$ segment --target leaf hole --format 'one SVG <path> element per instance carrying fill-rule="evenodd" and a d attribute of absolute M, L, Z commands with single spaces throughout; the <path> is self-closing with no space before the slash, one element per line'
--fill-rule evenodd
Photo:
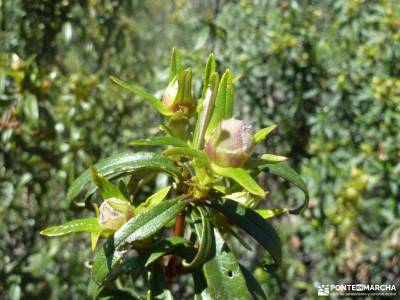
<path fill-rule="evenodd" d="M 227 273 L 228 277 L 233 277 L 233 271 L 232 270 L 228 270 Z"/>

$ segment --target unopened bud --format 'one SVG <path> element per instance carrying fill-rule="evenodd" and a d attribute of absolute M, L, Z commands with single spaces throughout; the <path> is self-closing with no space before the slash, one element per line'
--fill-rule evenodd
<path fill-rule="evenodd" d="M 162 102 L 165 108 L 172 114 L 179 117 L 188 117 L 194 112 L 196 104 L 191 88 L 191 70 L 189 69 L 182 72 L 178 79 L 172 80 L 164 92 L 162 98 Z"/>
<path fill-rule="evenodd" d="M 251 126 L 244 123 L 243 121 L 235 119 L 228 119 L 221 122 L 211 134 L 207 141 L 206 140 L 205 150 L 209 158 L 218 165 L 224 167 L 239 167 L 249 159 L 253 153 L 256 144 L 255 143 Z"/>
<path fill-rule="evenodd" d="M 104 200 L 100 207 L 99 222 L 103 227 L 108 229 L 117 230 L 130 219 L 133 217 L 133 210 L 128 202 L 115 198 L 111 198 Z"/>

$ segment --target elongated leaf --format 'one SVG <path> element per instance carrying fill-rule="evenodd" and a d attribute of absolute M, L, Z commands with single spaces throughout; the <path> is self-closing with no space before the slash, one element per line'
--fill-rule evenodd
<path fill-rule="evenodd" d="M 158 266 L 154 266 L 152 270 L 150 272 L 149 270 L 150 276 L 149 280 L 150 284 L 149 285 L 150 287 L 148 291 L 148 299 L 172 300 L 174 299 L 172 292 L 168 290 L 167 285 L 164 274 L 162 268 Z"/>
<path fill-rule="evenodd" d="M 195 213 L 195 210 L 192 210 L 191 215 L 192 220 L 193 220 L 196 231 L 199 241 L 199 247 L 196 255 L 191 262 L 187 263 L 184 261 L 181 263 L 187 268 L 195 268 L 201 265 L 207 258 L 211 248 L 212 244 L 212 229 L 209 217 L 205 209 L 199 206 L 195 209 L 200 213 L 201 224 L 202 225 L 198 224 L 198 217 Z"/>
<path fill-rule="evenodd" d="M 269 126 L 260 130 L 254 134 L 254 139 L 256 143 L 259 143 L 265 139 L 265 138 L 278 126 L 274 124 L 274 125 Z"/>
<path fill-rule="evenodd" d="M 287 157 L 271 154 L 263 154 L 260 158 L 268 163 L 277 163 L 282 162 L 287 160 Z"/>
<path fill-rule="evenodd" d="M 168 136 L 158 136 L 156 137 L 151 137 L 153 138 L 135 140 L 129 143 L 129 145 L 136 146 L 156 146 L 169 145 L 179 147 L 188 147 L 187 143 L 180 139 L 176 137 Z"/>
<path fill-rule="evenodd" d="M 167 186 L 149 197 L 148 197 L 144 203 L 140 204 L 138 208 L 137 207 L 137 211 L 141 211 L 141 209 L 151 208 L 152 207 L 158 204 L 165 199 L 169 192 L 171 188 L 171 186 Z"/>
<path fill-rule="evenodd" d="M 178 199 L 164 201 L 131 219 L 120 228 L 114 235 L 115 246 L 119 248 L 127 244 L 145 239 L 151 236 L 157 232 L 173 219 L 175 218 L 177 214 L 183 210 L 188 202 Z"/>
<path fill-rule="evenodd" d="M 190 148 L 177 147 L 173 147 L 163 151 L 162 155 L 165 156 L 175 156 L 193 158 L 197 159 L 203 162 L 207 162 L 209 160 L 208 159 L 204 152 Z"/>
<path fill-rule="evenodd" d="M 294 209 L 289 210 L 289 213 L 294 214 L 298 214 L 303 212 L 307 208 L 309 200 L 309 195 L 307 187 L 301 176 L 288 165 L 284 163 L 277 164 L 269 164 L 264 166 L 263 170 L 270 173 L 278 176 L 283 178 L 287 180 L 299 188 L 304 192 L 305 198 L 302 204 L 298 207 Z"/>
<path fill-rule="evenodd" d="M 215 164 L 212 164 L 212 168 L 217 174 L 225 177 L 230 178 L 236 182 L 248 191 L 253 194 L 262 197 L 264 197 L 266 193 L 250 175 L 244 169 L 240 168 L 234 168 L 226 167 L 228 168 L 221 167 Z"/>
<path fill-rule="evenodd" d="M 231 83 L 232 79 L 231 73 L 228 69 L 223 75 L 219 84 L 218 89 L 218 90 L 215 102 L 215 106 L 208 127 L 206 131 L 206 136 L 209 136 L 212 132 L 217 126 L 220 122 L 224 118 L 226 114 L 227 104 L 227 94 L 228 82 L 230 81 Z M 230 104 L 227 105 L 231 108 Z"/>
<path fill-rule="evenodd" d="M 94 165 L 97 171 L 107 178 L 110 179 L 116 178 L 123 175 L 146 170 L 165 172 L 178 178 L 181 176 L 180 170 L 169 160 L 157 154 L 148 152 L 139 152 L 135 153 L 131 152 L 125 152 L 117 154 L 100 161 Z M 78 177 L 72 184 L 68 191 L 66 200 L 70 202 L 77 197 L 80 193 L 91 181 L 90 170 L 87 170 Z M 94 188 L 93 183 L 90 188 Z"/>
<path fill-rule="evenodd" d="M 230 249 L 217 229 L 214 229 L 212 234 L 213 244 L 210 254 L 209 260 L 204 263 L 203 270 L 207 286 L 206 291 L 201 293 L 202 294 L 210 295 L 212 299 L 241 299 L 246 300 L 251 299 L 250 295 L 247 289 L 246 283 L 236 257 Z"/>
<path fill-rule="evenodd" d="M 103 285 L 115 279 L 122 273 L 134 272 L 134 275 L 137 275 L 144 271 L 145 267 L 147 267 L 163 256 L 178 248 L 188 244 L 187 240 L 181 237 L 170 237 L 156 242 L 147 249 L 139 254 L 134 251 L 120 251 L 116 250 L 113 237 L 111 238 L 104 243 L 102 247 L 97 250 L 93 265 L 91 278 L 98 285 Z"/>
<path fill-rule="evenodd" d="M 234 86 L 232 78 L 232 74 L 229 72 L 227 77 L 226 94 L 225 106 L 224 115 L 224 119 L 228 119 L 232 118 L 233 114 L 234 98 Z"/>
<path fill-rule="evenodd" d="M 254 277 L 252 273 L 249 270 L 242 266 L 240 266 L 241 270 L 246 282 L 247 287 L 251 294 L 253 299 L 256 300 L 265 300 L 268 298 L 267 297 L 264 291 L 261 286 Z"/>
<path fill-rule="evenodd" d="M 261 209 L 255 210 L 259 215 L 265 219 L 273 218 L 274 217 L 280 215 L 289 211 L 289 209 L 287 208 L 276 208 L 274 209 Z"/>
<path fill-rule="evenodd" d="M 92 251 L 95 251 L 99 237 L 101 236 L 102 231 L 98 231 L 94 232 L 91 232 L 91 247 Z"/>
<path fill-rule="evenodd" d="M 126 81 L 117 78 L 113 76 L 110 76 L 111 80 L 112 80 L 117 84 L 122 87 L 143 98 L 159 112 L 163 115 L 167 116 L 171 114 L 164 107 L 161 101 L 154 96 L 147 92 L 141 87 L 135 84 L 126 82 Z"/>
<path fill-rule="evenodd" d="M 227 218 L 245 231 L 263 246 L 270 254 L 274 260 L 275 264 L 271 269 L 281 264 L 282 258 L 282 252 L 280 239 L 274 228 L 255 211 L 242 205 L 239 203 L 228 199 L 223 200 L 213 200 L 211 203 L 212 207 L 224 214 Z"/>
<path fill-rule="evenodd" d="M 198 112 L 198 117 L 196 122 L 195 131 L 193 139 L 193 145 L 194 149 L 201 150 L 204 145 L 204 137 L 215 106 L 215 98 L 216 98 L 219 81 L 219 74 L 215 72 L 210 75 L 209 84 L 205 92 L 204 99 L 202 102 L 199 102 L 197 110 Z"/>
<path fill-rule="evenodd" d="M 180 59 L 179 54 L 176 48 L 173 48 L 171 58 L 169 75 L 169 79 L 170 83 L 174 78 L 178 78 L 182 71 L 182 67 Z"/>
<path fill-rule="evenodd" d="M 104 230 L 99 223 L 97 218 L 87 218 L 81 219 L 73 220 L 62 225 L 55 226 L 46 228 L 39 233 L 46 236 L 59 236 L 68 234 L 76 232 L 87 232 L 92 233 Z"/>
<path fill-rule="evenodd" d="M 211 74 L 214 74 L 212 73 L 216 72 L 216 64 L 215 57 L 213 53 L 211 53 L 208 58 L 203 75 L 203 82 L 202 95 L 202 99 L 204 99 L 206 94 L 206 91 L 209 85 Z"/>
<path fill-rule="evenodd" d="M 100 193 L 104 199 L 107 199 L 115 197 L 116 198 L 124 201 L 128 201 L 125 197 L 120 191 L 119 189 L 112 184 L 103 176 L 98 173 L 94 166 L 90 167 L 92 180 L 100 191 Z"/>

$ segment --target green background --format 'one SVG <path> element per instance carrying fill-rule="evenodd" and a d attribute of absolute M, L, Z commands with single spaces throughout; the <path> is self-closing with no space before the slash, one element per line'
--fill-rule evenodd
<path fill-rule="evenodd" d="M 89 216 L 88 211 L 71 211 L 63 200 L 69 185 L 91 163 L 127 147 L 131 139 L 157 134 L 160 117 L 145 103 L 113 84 L 107 76 L 112 75 L 140 84 L 159 97 L 167 85 L 169 57 L 172 46 L 179 49 L 184 65 L 194 67 L 195 90 L 198 95 L 204 62 L 210 52 L 215 52 L 220 72 L 230 67 L 235 76 L 243 75 L 236 87 L 236 116 L 251 122 L 256 129 L 275 123 L 280 127 L 262 146 L 267 152 L 288 156 L 293 167 L 300 171 L 310 189 L 311 199 L 310 207 L 303 216 L 283 216 L 273 221 L 284 243 L 284 265 L 274 274 L 265 273 L 257 267 L 261 251 L 247 252 L 242 248 L 237 249 L 262 283 L 270 299 L 316 298 L 315 283 L 332 284 L 348 283 L 395 284 L 400 290 L 400 159 L 400 6 L 397 1 L 328 0 L 324 1 L 168 1 L 44 0 L 38 1 L 0 0 L 0 299 L 85 299 L 90 270 L 86 267 L 92 257 L 87 235 L 78 235 L 54 239 L 41 237 L 38 232 L 49 224 L 58 224 L 79 216 Z M 301 195 L 295 188 L 267 177 L 260 180 L 270 193 L 263 205 L 268 208 L 294 205 Z M 173 287 L 178 296 L 190 298 L 192 286 Z"/>

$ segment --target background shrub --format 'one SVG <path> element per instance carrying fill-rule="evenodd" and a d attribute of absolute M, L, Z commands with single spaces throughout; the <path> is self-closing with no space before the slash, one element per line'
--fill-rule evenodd
<path fill-rule="evenodd" d="M 100 158 L 124 148 L 131 139 L 155 132 L 158 116 L 139 99 L 121 91 L 107 77 L 113 74 L 150 88 L 149 83 L 156 82 L 160 89 L 153 92 L 160 96 L 167 80 L 167 59 L 173 45 L 180 49 L 184 60 L 197 62 L 195 76 L 201 77 L 201 63 L 212 50 L 220 60 L 219 70 L 231 65 L 234 75 L 243 75 L 238 83 L 236 99 L 240 100 L 242 116 L 260 128 L 275 123 L 280 127 L 264 147 L 272 152 L 287 154 L 293 165 L 300 169 L 310 189 L 312 201 L 304 217 L 283 216 L 275 222 L 284 242 L 285 252 L 284 266 L 274 275 L 253 270 L 273 299 L 315 295 L 314 283 L 393 283 L 399 288 L 400 212 L 399 206 L 400 144 L 400 8 L 396 1 L 236 1 L 28 1 L 16 0 L 0 2 L 0 199 L 0 233 L 0 298 L 53 299 L 82 299 L 86 294 L 87 278 L 84 258 L 89 256 L 87 239 L 78 235 L 68 242 L 64 239 L 47 240 L 39 236 L 39 230 L 50 224 L 60 223 L 77 216 L 78 208 L 71 212 L 64 202 L 66 188 L 81 171 Z M 268 207 L 296 201 L 297 191 L 271 193 L 264 204 Z M 269 181 L 264 184 L 271 189 L 283 183 Z M 258 253 L 250 253 L 248 259 L 250 267 Z"/>

